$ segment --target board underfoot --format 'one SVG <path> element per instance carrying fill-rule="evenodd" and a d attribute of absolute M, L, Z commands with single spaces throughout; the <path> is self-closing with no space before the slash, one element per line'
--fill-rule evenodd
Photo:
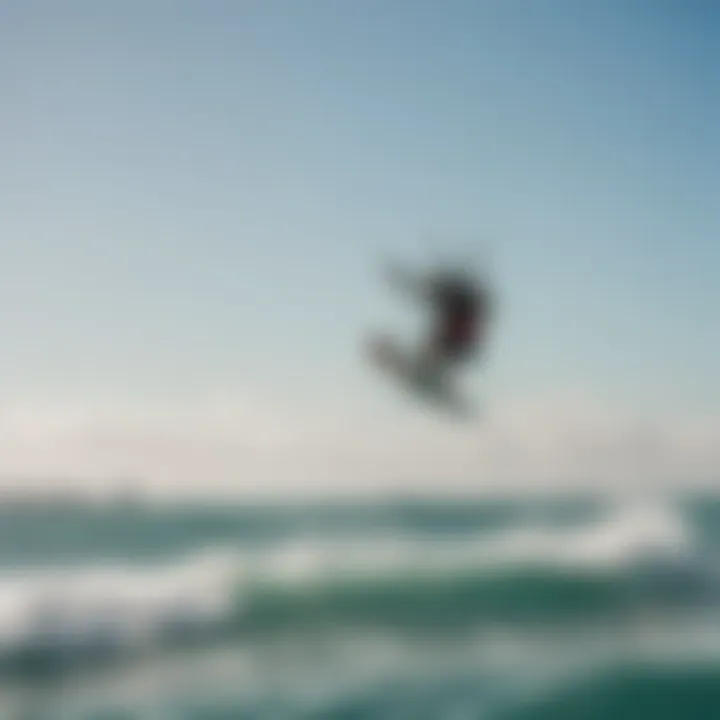
<path fill-rule="evenodd" d="M 415 396 L 457 416 L 467 417 L 470 413 L 469 403 L 452 388 L 448 379 L 437 373 L 429 373 L 417 357 L 402 349 L 393 339 L 386 336 L 374 335 L 369 339 L 369 353 L 372 363 L 387 376 L 397 381 Z"/>

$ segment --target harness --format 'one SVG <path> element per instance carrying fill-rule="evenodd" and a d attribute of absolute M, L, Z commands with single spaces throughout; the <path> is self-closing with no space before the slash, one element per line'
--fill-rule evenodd
<path fill-rule="evenodd" d="M 443 350 L 451 354 L 463 353 L 471 348 L 477 336 L 479 316 L 481 312 L 479 301 L 471 289 L 460 283 L 448 283 L 445 287 L 439 288 L 437 308 L 438 314 L 436 329 L 436 340 Z"/>

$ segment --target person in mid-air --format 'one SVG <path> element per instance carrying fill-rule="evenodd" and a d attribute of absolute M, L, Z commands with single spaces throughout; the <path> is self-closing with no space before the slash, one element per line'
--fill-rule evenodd
<path fill-rule="evenodd" d="M 439 270 L 418 278 L 393 266 L 389 272 L 391 281 L 430 304 L 433 315 L 428 335 L 421 350 L 421 360 L 428 372 L 442 374 L 451 367 L 455 367 L 466 362 L 482 353 L 485 348 L 492 311 L 492 300 L 489 287 L 460 270 Z"/>

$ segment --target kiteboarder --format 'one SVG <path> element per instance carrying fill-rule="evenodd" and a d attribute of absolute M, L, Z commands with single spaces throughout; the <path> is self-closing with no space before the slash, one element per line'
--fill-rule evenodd
<path fill-rule="evenodd" d="M 441 372 L 467 362 L 472 358 L 481 356 L 485 348 L 492 311 L 492 300 L 489 287 L 462 270 L 438 270 L 423 276 L 415 276 L 397 267 L 390 267 L 388 273 L 391 282 L 429 305 L 432 314 L 429 331 L 420 349 L 430 369 L 436 369 Z"/>

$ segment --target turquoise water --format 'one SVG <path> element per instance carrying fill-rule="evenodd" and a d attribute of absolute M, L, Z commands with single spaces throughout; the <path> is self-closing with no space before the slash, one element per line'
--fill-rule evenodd
<path fill-rule="evenodd" d="M 7 507 L 0 511 L 0 718 L 81 719 L 400 718 L 496 719 L 720 718 L 720 501 L 711 498 L 661 499 L 645 502 L 575 497 L 544 501 L 407 502 L 286 507 Z"/>

